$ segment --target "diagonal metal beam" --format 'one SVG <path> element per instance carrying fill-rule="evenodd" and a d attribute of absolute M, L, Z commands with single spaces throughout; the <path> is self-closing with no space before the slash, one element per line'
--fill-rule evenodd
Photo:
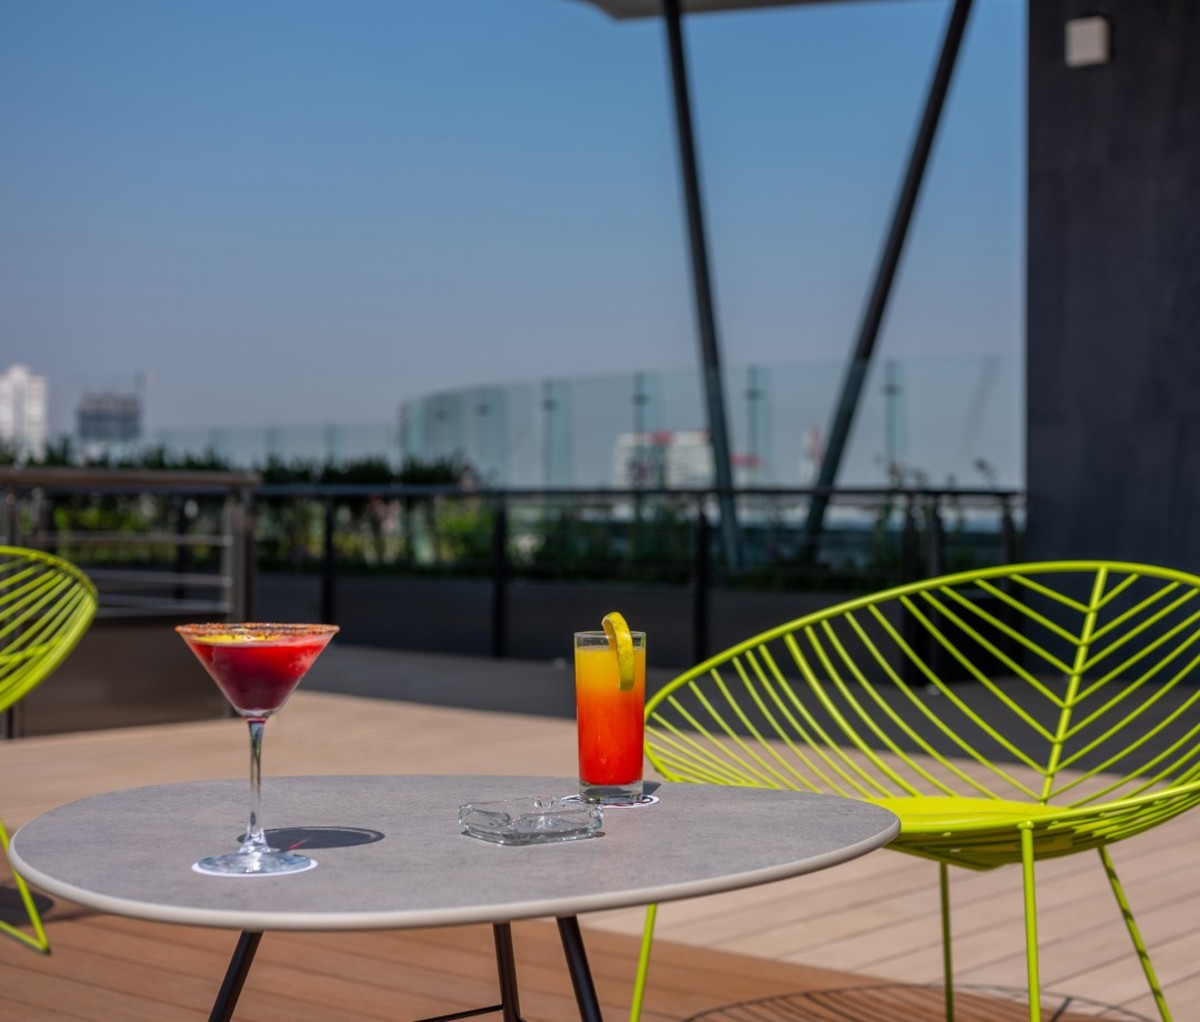
<path fill-rule="evenodd" d="M 836 482 L 842 459 L 906 240 L 972 4 L 972 0 L 955 0 L 948 22 L 940 55 L 930 87 L 886 240 L 881 253 L 872 289 L 864 310 L 855 346 L 846 369 L 825 452 L 806 521 L 803 548 L 804 555 L 812 558 L 822 529 L 831 491 Z"/>
<path fill-rule="evenodd" d="M 688 227 L 702 376 L 709 432 L 714 458 L 722 540 L 727 565 L 734 570 L 741 564 L 723 383 L 721 375 L 720 356 L 689 96 L 687 70 L 682 27 L 680 0 L 662 0 L 671 69 L 680 162 Z"/>

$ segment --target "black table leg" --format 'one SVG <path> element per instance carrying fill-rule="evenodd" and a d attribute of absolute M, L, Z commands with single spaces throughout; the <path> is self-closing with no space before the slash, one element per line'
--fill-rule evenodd
<path fill-rule="evenodd" d="M 482 1014 L 501 1012 L 503 1022 L 523 1022 L 520 1013 L 517 980 L 511 928 L 509 923 L 493 924 L 497 966 L 501 998 L 499 1005 L 440 1016 L 421 1022 L 448 1022 Z M 577 920 L 574 916 L 557 920 L 580 1015 L 581 1022 L 603 1022 Z"/>
<path fill-rule="evenodd" d="M 453 1022 L 486 1014 L 501 1012 L 503 1022 L 524 1022 L 520 1015 L 514 952 L 510 923 L 493 924 L 496 960 L 501 999 L 499 1004 L 440 1015 L 423 1019 L 418 1022 Z"/>
<path fill-rule="evenodd" d="M 603 1022 L 601 1012 L 577 919 L 571 916 L 557 919 L 560 936 L 572 981 L 579 1010 L 581 1022 Z"/>
<path fill-rule="evenodd" d="M 517 980 L 511 928 L 510 923 L 498 923 L 493 926 L 503 1022 L 521 1022 Z"/>
<path fill-rule="evenodd" d="M 511 927 L 509 923 L 493 924 L 494 938 L 501 1003 L 496 1006 L 439 1016 L 425 1022 L 443 1022 L 500 1010 L 504 1022 L 525 1022 L 521 1017 Z M 573 916 L 556 919 L 582 1022 L 603 1022 L 577 919 Z M 262 936 L 262 932 L 242 932 L 209 1017 L 209 1022 L 231 1022 L 236 1005 Z"/>
<path fill-rule="evenodd" d="M 230 1022 L 244 983 L 262 936 L 262 932 L 242 932 L 228 967 L 221 987 L 209 1018 L 209 1022 Z"/>

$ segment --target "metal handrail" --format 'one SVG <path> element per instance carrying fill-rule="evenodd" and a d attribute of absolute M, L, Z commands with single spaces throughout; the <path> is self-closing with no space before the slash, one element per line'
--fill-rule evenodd
<path fill-rule="evenodd" d="M 125 545 L 135 541 L 142 545 L 199 546 L 228 546 L 232 541 L 231 537 L 220 534 L 162 533 L 77 532 L 76 531 L 38 531 L 30 537 L 38 546 L 54 542 L 73 545 Z"/>
<path fill-rule="evenodd" d="M 148 585 L 155 586 L 178 585 L 230 589 L 234 580 L 220 574 L 171 572 L 154 570 L 120 569 L 93 568 L 88 569 L 88 575 L 95 582 L 103 582 L 111 584 Z"/>
<path fill-rule="evenodd" d="M 103 618 L 155 615 L 204 615 L 237 619 L 245 616 L 252 603 L 250 505 L 261 476 L 249 472 L 10 466 L 0 467 L 0 492 L 3 496 L 3 541 L 11 545 L 53 550 L 132 546 L 173 548 L 175 555 L 174 570 L 90 567 L 89 574 L 100 586 L 101 601 L 97 616 Z M 50 509 L 56 500 L 69 496 L 137 496 L 146 494 L 163 495 L 175 498 L 217 498 L 223 501 L 220 532 L 155 531 L 142 533 L 59 531 L 52 528 Z M 189 570 L 190 551 L 204 546 L 220 552 L 220 565 L 214 573 Z M 189 589 L 217 590 L 217 599 L 195 599 Z M 121 590 L 137 586 L 151 592 L 137 595 Z"/>
<path fill-rule="evenodd" d="M 164 491 L 195 493 L 218 493 L 257 485 L 261 478 L 257 473 L 249 472 L 162 469 L 118 469 L 24 466 L 0 466 L 0 488 L 90 490 L 137 492 Z"/>

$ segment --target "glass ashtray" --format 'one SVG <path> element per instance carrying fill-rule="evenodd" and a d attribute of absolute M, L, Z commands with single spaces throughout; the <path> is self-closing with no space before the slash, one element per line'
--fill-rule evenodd
<path fill-rule="evenodd" d="M 509 845 L 525 845 L 575 840 L 591 837 L 601 829 L 602 813 L 599 806 L 586 804 L 563 797 L 533 796 L 527 797 L 462 804 L 459 808 L 459 822 L 465 834 L 495 843 Z"/>

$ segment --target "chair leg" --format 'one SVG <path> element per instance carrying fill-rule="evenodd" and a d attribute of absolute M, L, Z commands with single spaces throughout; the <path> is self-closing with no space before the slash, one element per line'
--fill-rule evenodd
<path fill-rule="evenodd" d="M 1163 992 L 1152 965 L 1150 957 L 1139 931 L 1133 914 L 1124 893 L 1113 863 L 1105 847 L 1101 846 L 1098 851 L 1111 887 L 1158 1009 L 1162 1022 L 1172 1022 L 1172 1017 Z"/>
<path fill-rule="evenodd" d="M 639 1022 L 643 1002 L 657 912 L 657 904 L 651 904 L 647 906 L 642 939 L 630 1009 L 630 1022 Z"/>
<path fill-rule="evenodd" d="M 955 1009 L 954 1004 L 953 974 L 948 867 L 945 863 L 939 863 L 940 899 L 942 934 L 945 1011 L 946 1022 L 954 1022 Z"/>
<path fill-rule="evenodd" d="M 1039 969 L 1034 866 L 1033 830 L 1030 824 L 1021 825 L 1022 874 L 1023 878 L 1025 926 L 1029 1007 L 1029 1022 L 1041 1022 L 1040 980 Z"/>
<path fill-rule="evenodd" d="M 34 932 L 32 936 L 4 921 L 0 921 L 0 930 L 41 953 L 49 954 L 49 942 L 31 893 L 24 879 L 10 868 L 19 894 Z M 0 843 L 6 856 L 9 842 L 8 833 L 0 821 Z"/>

